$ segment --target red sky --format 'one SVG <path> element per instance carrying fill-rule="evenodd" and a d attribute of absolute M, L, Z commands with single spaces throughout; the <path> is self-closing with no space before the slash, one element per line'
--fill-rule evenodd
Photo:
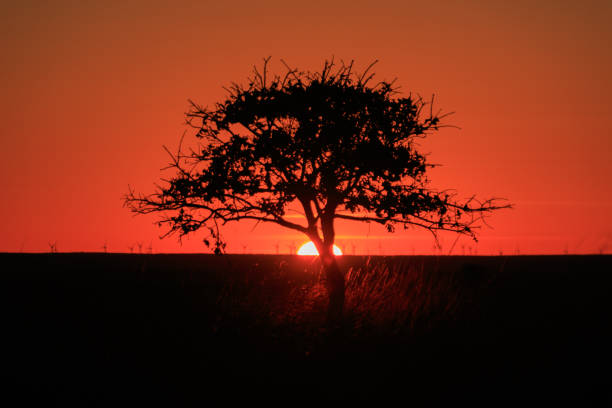
<path fill-rule="evenodd" d="M 612 190 L 608 179 L 612 174 L 612 75 L 612 3 L 608 1 L 375 1 L 346 1 L 275 2 L 23 1 L 3 5 L 0 15 L 2 60 L 0 66 L 1 199 L 0 251 L 48 251 L 50 242 L 56 242 L 59 251 L 100 251 L 106 241 L 109 251 L 127 251 L 138 242 L 156 252 L 206 252 L 199 235 L 180 244 L 173 238 L 160 241 L 154 215 L 133 217 L 121 204 L 128 185 L 149 193 L 168 159 L 161 145 L 176 147 L 183 130 L 188 98 L 207 106 L 225 97 L 223 86 L 244 80 L 264 56 L 273 56 L 273 66 L 281 70 L 280 58 L 302 69 L 319 69 L 326 58 L 353 60 L 362 68 L 377 58 L 377 79 L 397 79 L 404 92 L 414 91 L 426 97 L 436 93 L 438 108 L 457 112 L 449 120 L 462 129 L 447 129 L 431 136 L 422 148 L 442 167 L 431 173 L 434 188 L 456 188 L 460 196 L 506 197 L 516 208 L 493 215 L 478 244 L 461 237 L 452 253 L 612 253 Z M 432 253 L 433 242 L 428 233 L 412 230 L 390 234 L 375 225 L 339 224 L 337 244 L 347 252 L 375 254 Z M 284 252 L 306 240 L 280 227 L 253 226 L 247 223 L 226 229 L 229 252 Z M 455 237 L 442 236 L 443 253 L 448 253 Z"/>

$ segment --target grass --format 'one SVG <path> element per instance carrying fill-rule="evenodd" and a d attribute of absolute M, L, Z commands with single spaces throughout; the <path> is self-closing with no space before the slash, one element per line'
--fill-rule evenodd
<path fill-rule="evenodd" d="M 25 398 L 65 404 L 111 406 L 163 401 L 170 405 L 231 404 L 232 399 L 290 401 L 307 399 L 338 398 L 345 402 L 377 404 L 400 397 L 410 402 L 426 405 L 460 400 L 498 406 L 507 403 L 575 403 L 582 406 L 609 400 L 612 383 L 608 368 L 611 362 L 610 297 L 612 256 L 408 257 L 341 257 L 341 266 L 346 273 L 347 293 L 343 328 L 330 333 L 325 325 L 326 291 L 318 262 L 310 257 L 237 255 L 219 257 L 206 255 L 28 254 L 0 254 L 4 269 L 0 276 L 1 319 L 3 327 L 2 385 Z"/>

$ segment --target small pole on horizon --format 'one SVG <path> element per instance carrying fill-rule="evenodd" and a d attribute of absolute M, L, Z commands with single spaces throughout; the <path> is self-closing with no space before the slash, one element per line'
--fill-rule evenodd
<path fill-rule="evenodd" d="M 608 239 L 606 239 L 599 247 L 599 254 L 602 255 L 607 251 L 608 245 Z"/>

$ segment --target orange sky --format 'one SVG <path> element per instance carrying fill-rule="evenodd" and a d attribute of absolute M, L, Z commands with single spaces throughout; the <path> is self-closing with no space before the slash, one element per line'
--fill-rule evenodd
<path fill-rule="evenodd" d="M 319 69 L 325 58 L 355 59 L 359 68 L 378 58 L 377 78 L 398 80 L 404 92 L 414 91 L 428 97 L 434 92 L 440 109 L 457 112 L 449 119 L 462 130 L 447 129 L 431 136 L 423 147 L 441 167 L 432 172 L 433 187 L 458 189 L 460 196 L 507 197 L 516 209 L 495 214 L 489 221 L 493 229 L 483 229 L 478 245 L 462 237 L 452 253 L 612 253 L 612 193 L 608 179 L 612 174 L 612 75 L 612 3 L 608 1 L 375 1 L 268 2 L 22 1 L 3 5 L 0 15 L 2 61 L 0 65 L 1 150 L 0 174 L 2 185 L 0 251 L 48 251 L 48 242 L 56 242 L 59 251 L 100 251 L 106 241 L 109 251 L 127 251 L 139 241 L 156 252 L 205 252 L 198 235 L 180 245 L 173 237 L 160 242 L 154 216 L 133 217 L 121 204 L 129 183 L 139 191 L 150 192 L 168 158 L 161 146 L 175 147 L 185 128 L 183 124 L 189 98 L 206 106 L 225 96 L 222 86 L 245 79 L 253 65 L 269 54 L 280 70 L 279 57 L 302 69 Z M 349 252 L 377 254 L 432 253 L 433 241 L 427 232 L 411 231 L 388 234 L 375 225 L 339 224 L 337 245 Z M 306 240 L 285 229 L 247 224 L 226 229 L 229 252 L 285 252 Z M 442 236 L 443 252 L 447 254 L 455 237 Z"/>

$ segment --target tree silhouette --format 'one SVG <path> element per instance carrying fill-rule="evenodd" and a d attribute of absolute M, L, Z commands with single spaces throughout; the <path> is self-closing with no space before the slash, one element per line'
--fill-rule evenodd
<path fill-rule="evenodd" d="M 476 239 L 474 228 L 486 213 L 510 206 L 496 199 L 478 200 L 474 197 L 459 202 L 453 192 L 431 189 L 425 171 L 432 166 L 416 149 L 418 140 L 441 128 L 443 115 L 433 112 L 433 103 L 416 96 L 398 97 L 393 82 L 373 82 L 372 64 L 360 74 L 353 71 L 353 64 L 338 64 L 327 60 L 320 72 L 297 71 L 284 63 L 286 70 L 283 75 L 270 75 L 267 58 L 261 70 L 255 67 L 245 86 L 234 82 L 228 89 L 227 99 L 210 109 L 191 102 L 186 122 L 197 131 L 198 146 L 184 152 L 180 143 L 177 155 L 172 153 L 169 167 L 176 173 L 151 195 L 136 194 L 131 188 L 124 200 L 133 213 L 163 213 L 158 225 L 169 228 L 164 235 L 177 234 L 181 237 L 201 229 L 209 231 L 204 243 L 220 254 L 226 246 L 219 228 L 229 222 L 244 220 L 272 223 L 303 233 L 316 245 L 324 268 L 329 296 L 328 318 L 335 320 L 341 316 L 344 302 L 345 282 L 332 250 L 335 239 L 335 219 L 382 223 L 391 233 L 397 226 L 425 228 L 436 236 L 438 231 L 453 231 Z M 285 215 L 293 204 L 302 210 L 306 224 L 292 221 Z"/>

